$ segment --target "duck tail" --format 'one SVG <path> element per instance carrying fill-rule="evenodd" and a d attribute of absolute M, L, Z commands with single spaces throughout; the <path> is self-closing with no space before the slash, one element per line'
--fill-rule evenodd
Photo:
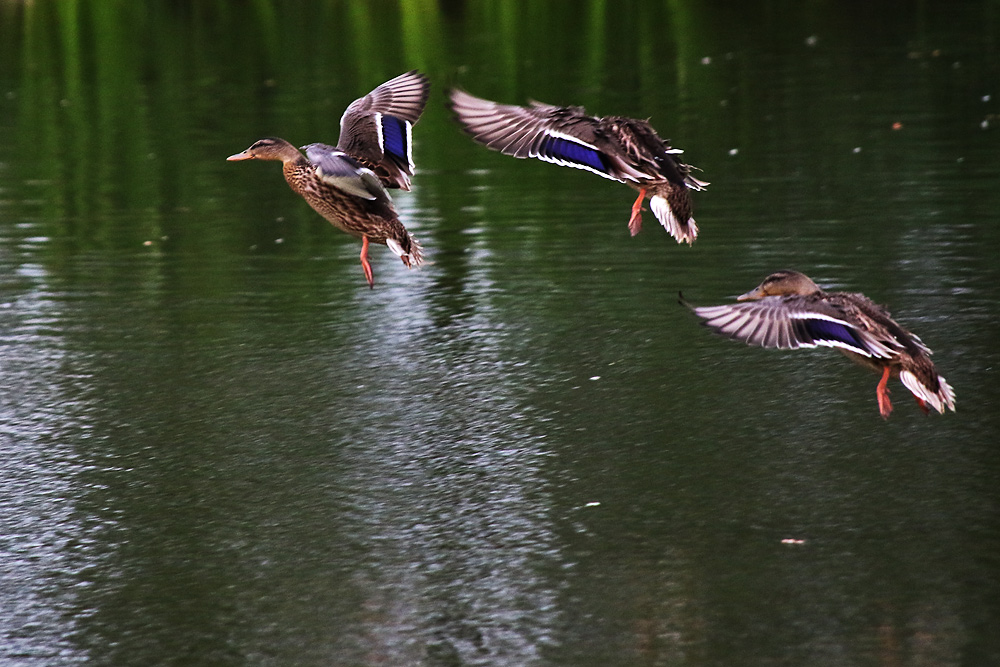
<path fill-rule="evenodd" d="M 698 228 L 691 214 L 691 208 L 690 199 L 685 188 L 674 188 L 665 196 L 661 194 L 656 194 L 650 198 L 650 209 L 661 224 L 678 243 L 687 243 L 691 245 L 698 236 Z"/>
<path fill-rule="evenodd" d="M 403 263 L 409 268 L 420 266 L 424 263 L 423 251 L 421 244 L 406 231 L 404 238 L 400 240 L 389 238 L 386 239 L 386 244 L 394 254 L 400 257 Z"/>
<path fill-rule="evenodd" d="M 936 380 L 937 387 L 930 386 L 926 381 L 922 380 L 911 370 L 901 370 L 900 375 L 900 380 L 918 400 L 929 405 L 942 414 L 948 409 L 955 411 L 955 393 L 953 389 L 942 376 L 933 373 L 930 377 Z"/>

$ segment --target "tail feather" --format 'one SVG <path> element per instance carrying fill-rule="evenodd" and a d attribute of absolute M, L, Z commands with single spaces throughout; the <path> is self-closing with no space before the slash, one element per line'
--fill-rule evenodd
<path fill-rule="evenodd" d="M 386 244 L 394 254 L 400 257 L 404 264 L 409 268 L 420 266 L 424 263 L 422 247 L 417 240 L 407 233 L 404 243 L 409 247 L 404 248 L 404 244 L 395 239 L 389 238 L 386 239 Z"/>
<path fill-rule="evenodd" d="M 942 414 L 948 409 L 955 411 L 955 392 L 942 376 L 937 375 L 938 387 L 936 391 L 929 387 L 912 372 L 904 369 L 900 374 L 900 379 L 916 398 L 925 402 Z"/>
<path fill-rule="evenodd" d="M 689 211 L 680 211 L 680 218 L 675 212 L 666 198 L 660 195 L 654 195 L 650 200 L 650 209 L 668 233 L 680 243 L 693 244 L 698 234 L 698 228 Z M 681 217 L 684 217 L 683 223 Z"/>

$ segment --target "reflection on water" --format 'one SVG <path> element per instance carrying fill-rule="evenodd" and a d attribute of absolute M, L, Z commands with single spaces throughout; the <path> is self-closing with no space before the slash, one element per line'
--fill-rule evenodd
<path fill-rule="evenodd" d="M 429 654 L 505 655 L 522 664 L 536 658 L 552 623 L 555 591 L 541 573 L 554 569 L 555 551 L 544 476 L 545 439 L 522 389 L 546 382 L 518 356 L 503 325 L 491 320 L 488 307 L 456 324 L 434 324 L 410 288 L 393 287 L 341 306 L 352 317 L 332 320 L 322 289 L 281 276 L 281 268 L 264 261 L 252 268 L 261 290 L 237 303 L 183 304 L 162 319 L 153 313 L 167 292 L 85 298 L 112 320 L 131 323 L 125 347 L 109 336 L 80 364 L 101 392 L 88 407 L 95 436 L 81 443 L 88 463 L 74 473 L 88 485 L 76 491 L 79 512 L 104 518 L 97 538 L 104 563 L 72 598 L 79 625 L 75 635 L 90 656 L 109 662 L 125 661 L 137 646 L 114 638 L 138 636 L 169 654 L 225 661 L 247 653 L 283 662 L 294 653 L 319 663 L 331 652 L 367 662 L 378 656 L 403 665 Z M 212 312 L 226 320 L 196 343 L 180 335 L 186 310 Z M 295 309 L 306 318 L 291 323 L 260 302 L 301 288 L 307 301 Z M 175 374 L 174 395 L 159 396 L 166 374 Z M 310 627 L 289 634 L 289 622 L 298 617 Z M 234 647 L 218 646 L 218 638 L 234 632 Z M 307 276 L 320 282 L 330 262 Z"/>
<path fill-rule="evenodd" d="M 58 307 L 45 289 L 46 271 L 35 264 L 12 264 L 5 261 L 5 298 L 0 307 L 0 332 L 3 342 L 3 390 L 0 394 L 0 455 L 3 461 L 2 512 L 0 519 L 0 594 L 4 602 L 0 625 L 6 659 L 17 657 L 47 660 L 75 653 L 70 638 L 74 624 L 66 615 L 83 572 L 94 563 L 90 553 L 92 522 L 76 512 L 75 501 L 79 493 L 72 481 L 84 465 L 69 443 L 87 433 L 80 422 L 74 386 L 87 381 L 68 366 L 58 331 Z"/>
<path fill-rule="evenodd" d="M 473 665 L 990 664 L 998 661 L 996 400 L 997 176 L 995 26 L 989 4 L 970 3 L 947 18 L 868 8 L 849 20 L 836 4 L 778 15 L 678 3 L 614 13 L 603 6 L 402 3 L 386 22 L 367 3 L 316 2 L 243 8 L 153 2 L 116 11 L 45 2 L 0 4 L 0 131 L 0 212 L 0 664 L 390 664 Z M 234 170 L 223 159 L 261 135 L 280 134 L 300 143 L 335 140 L 339 113 L 360 92 L 414 65 L 431 73 L 436 95 L 415 131 L 415 189 L 396 198 L 402 219 L 427 249 L 431 264 L 409 272 L 383 248 L 374 249 L 376 288 L 369 291 L 357 267 L 357 244 L 332 230 L 287 189 L 276 169 Z M 441 91 L 454 82 L 509 103 L 531 98 L 584 104 L 594 112 L 649 116 L 713 185 L 694 199 L 702 236 L 693 248 L 678 247 L 647 214 L 642 234 L 628 238 L 629 190 L 578 171 L 497 156 L 474 145 L 450 124 Z M 675 301 L 678 290 L 697 303 L 721 303 L 786 265 L 800 268 L 828 288 L 865 291 L 923 337 L 958 394 L 958 413 L 927 418 L 897 391 L 897 411 L 883 424 L 875 405 L 875 377 L 834 354 L 754 350 L 712 337 Z M 387 36 L 377 54 L 357 47 Z"/>

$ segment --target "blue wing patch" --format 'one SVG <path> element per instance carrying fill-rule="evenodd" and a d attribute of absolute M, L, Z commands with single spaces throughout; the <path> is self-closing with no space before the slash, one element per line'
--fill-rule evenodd
<path fill-rule="evenodd" d="M 383 139 L 384 145 L 383 150 L 405 164 L 409 162 L 409 154 L 407 143 L 406 121 L 400 119 L 389 115 L 382 115 L 382 122 Z"/>
<path fill-rule="evenodd" d="M 539 148 L 539 155 L 557 161 L 570 163 L 605 174 L 610 173 L 602 153 L 590 147 L 569 140 L 562 137 L 548 135 L 543 139 Z"/>
<path fill-rule="evenodd" d="M 838 344 L 857 349 L 867 351 L 867 347 L 856 335 L 854 329 L 839 322 L 823 319 L 805 319 L 800 321 L 805 331 L 812 340 Z"/>

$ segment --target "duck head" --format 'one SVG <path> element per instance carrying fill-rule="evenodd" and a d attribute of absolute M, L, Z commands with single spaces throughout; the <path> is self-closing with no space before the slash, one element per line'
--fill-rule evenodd
<path fill-rule="evenodd" d="M 805 296 L 818 293 L 822 291 L 809 277 L 797 271 L 791 270 L 780 270 L 766 277 L 757 287 L 737 297 L 737 301 L 747 301 L 760 299 L 769 296 L 796 295 Z"/>
<path fill-rule="evenodd" d="M 270 160 L 286 162 L 295 161 L 301 158 L 301 153 L 290 143 L 280 138 L 268 137 L 259 140 L 242 152 L 229 156 L 226 161 L 234 161 L 255 159 L 260 160 Z"/>

